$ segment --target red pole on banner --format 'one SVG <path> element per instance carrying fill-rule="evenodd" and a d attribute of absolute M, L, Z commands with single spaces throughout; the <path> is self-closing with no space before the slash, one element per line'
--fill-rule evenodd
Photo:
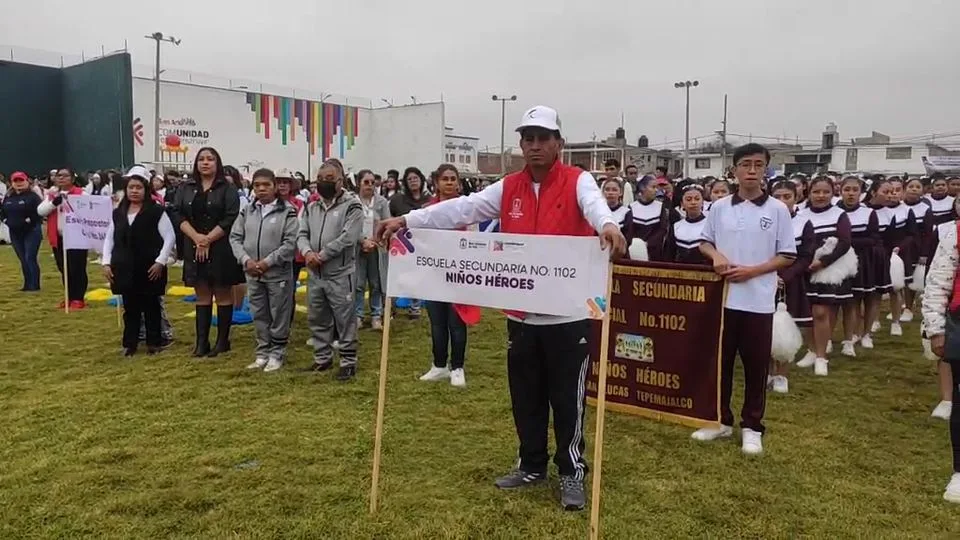
<path fill-rule="evenodd" d="M 606 290 L 606 303 L 601 327 L 600 342 L 598 384 L 596 406 L 596 424 L 594 442 L 594 460 L 592 483 L 590 529 L 589 539 L 594 540 L 599 539 L 599 533 L 602 457 L 603 443 L 604 419 L 606 395 L 607 363 L 609 347 L 610 316 L 612 300 L 613 266 L 612 261 L 609 266 Z"/>

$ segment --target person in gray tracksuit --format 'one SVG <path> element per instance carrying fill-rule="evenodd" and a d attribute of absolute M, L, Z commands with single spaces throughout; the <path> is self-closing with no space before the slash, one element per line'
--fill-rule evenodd
<path fill-rule="evenodd" d="M 362 204 L 355 195 L 343 189 L 343 172 L 337 160 L 327 160 L 318 171 L 317 191 L 321 198 L 305 207 L 300 217 L 300 228 L 297 245 L 305 260 L 308 273 L 308 321 L 314 344 L 314 362 L 308 371 L 325 371 L 332 366 L 334 352 L 332 344 L 336 336 L 339 343 L 340 367 L 337 379 L 344 381 L 352 379 L 356 372 L 358 328 L 354 304 L 356 254 L 362 231 L 363 211 Z"/>
<path fill-rule="evenodd" d="M 246 367 L 271 372 L 280 370 L 285 359 L 293 307 L 291 290 L 295 283 L 292 271 L 299 225 L 296 208 L 285 200 L 278 198 L 274 173 L 268 169 L 260 169 L 253 174 L 253 191 L 257 200 L 241 210 L 230 231 L 229 242 L 235 257 L 245 271 L 250 308 L 253 318 L 257 342 L 254 362 Z"/>

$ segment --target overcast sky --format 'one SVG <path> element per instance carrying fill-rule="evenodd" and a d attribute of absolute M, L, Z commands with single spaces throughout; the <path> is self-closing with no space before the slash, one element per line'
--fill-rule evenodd
<path fill-rule="evenodd" d="M 77 54 L 120 48 L 126 38 L 135 63 L 153 65 L 153 44 L 141 36 L 158 30 L 183 39 L 181 47 L 164 49 L 164 66 L 352 95 L 409 104 L 411 94 L 421 101 L 446 100 L 446 122 L 460 133 L 481 137 L 481 146 L 499 144 L 500 109 L 489 97 L 494 93 L 519 95 L 507 109 L 508 144 L 516 139 L 511 130 L 525 108 L 541 103 L 559 109 L 568 141 L 607 137 L 619 124 L 622 111 L 629 140 L 646 133 L 653 146 L 683 138 L 684 93 L 672 86 L 677 80 L 698 79 L 701 85 L 691 91 L 691 136 L 709 134 L 721 127 L 723 94 L 729 94 L 729 132 L 771 137 L 818 139 L 827 122 L 837 122 L 843 140 L 875 130 L 894 136 L 960 132 L 960 71 L 956 68 L 960 47 L 956 26 L 960 18 L 960 0 L 756 0 L 675 0 L 655 3 L 632 0 L 556 0 L 548 10 L 545 2 L 399 0 L 199 0 L 169 4 L 119 0 L 68 2 L 58 0 L 4 1 L 0 21 L 0 43 Z"/>

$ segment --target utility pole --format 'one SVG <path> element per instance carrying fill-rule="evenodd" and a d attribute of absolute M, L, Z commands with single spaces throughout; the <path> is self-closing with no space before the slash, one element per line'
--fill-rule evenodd
<path fill-rule="evenodd" d="M 500 172 L 502 177 L 506 174 L 505 153 L 505 103 L 508 101 L 517 101 L 517 95 L 512 95 L 509 97 L 501 97 L 495 94 L 492 97 L 492 101 L 500 101 L 501 105 L 501 120 L 500 133 L 501 137 L 500 154 Z"/>
<path fill-rule="evenodd" d="M 685 105 L 685 140 L 683 160 L 683 170 L 684 178 L 689 178 L 689 142 L 690 108 L 690 88 L 699 86 L 699 81 L 696 80 L 692 81 L 687 80 L 675 83 L 675 88 L 679 89 L 684 87 L 686 100 Z"/>
<path fill-rule="evenodd" d="M 152 34 L 144 36 L 146 39 L 150 39 L 156 41 L 155 70 L 155 104 L 154 127 L 154 162 L 160 162 L 160 78 L 161 70 L 160 66 L 161 46 L 161 42 L 167 42 L 176 46 L 180 46 L 181 40 L 171 36 L 165 36 L 160 32 L 156 32 Z"/>
<path fill-rule="evenodd" d="M 726 174 L 727 146 L 727 142 L 726 138 L 727 132 L 727 93 L 724 96 L 723 114 L 721 138 L 721 166 L 722 174 Z"/>

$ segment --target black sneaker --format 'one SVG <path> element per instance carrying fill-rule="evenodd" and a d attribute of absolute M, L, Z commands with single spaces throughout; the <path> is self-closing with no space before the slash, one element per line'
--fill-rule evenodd
<path fill-rule="evenodd" d="M 163 350 L 160 346 L 148 346 L 147 349 L 147 354 L 151 356 L 155 355 L 159 353 Z"/>
<path fill-rule="evenodd" d="M 333 362 L 331 360 L 326 362 L 315 362 L 310 366 L 301 370 L 304 372 L 321 372 L 329 370 L 332 366 Z"/>
<path fill-rule="evenodd" d="M 123 349 L 123 356 L 126 357 L 131 357 L 135 355 L 137 351 L 137 347 L 128 347 Z"/>
<path fill-rule="evenodd" d="M 584 509 L 585 505 L 585 495 L 583 481 L 579 480 L 572 476 L 560 476 L 561 504 L 564 510 L 573 511 L 579 511 Z"/>
<path fill-rule="evenodd" d="M 515 469 L 509 473 L 495 480 L 495 486 L 501 489 L 516 489 L 536 484 L 542 482 L 548 478 L 546 472 L 530 472 L 519 469 Z"/>
<path fill-rule="evenodd" d="M 341 366 L 337 375 L 336 376 L 336 380 L 344 382 L 351 380 L 355 377 L 356 371 L 356 367 L 352 366 Z"/>

